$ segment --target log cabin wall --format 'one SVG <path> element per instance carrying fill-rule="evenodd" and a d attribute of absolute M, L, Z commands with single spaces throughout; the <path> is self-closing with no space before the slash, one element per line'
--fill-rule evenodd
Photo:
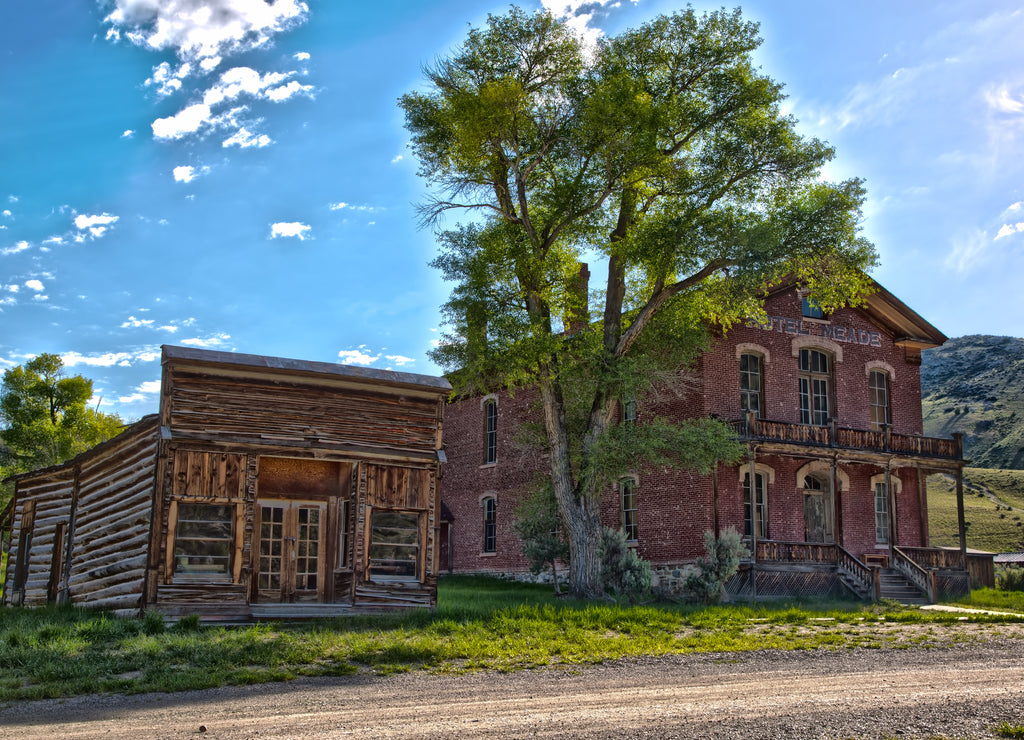
<path fill-rule="evenodd" d="M 13 528 L 12 548 L 5 603 L 39 605 L 56 601 L 112 610 L 137 611 L 141 603 L 152 508 L 157 442 L 157 419 L 155 415 L 141 420 L 113 439 L 63 465 L 19 476 L 15 479 L 16 515 Z"/>

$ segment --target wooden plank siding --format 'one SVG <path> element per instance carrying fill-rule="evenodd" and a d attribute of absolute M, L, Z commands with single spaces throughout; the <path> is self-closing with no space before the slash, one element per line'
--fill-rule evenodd
<path fill-rule="evenodd" d="M 425 398 L 319 385 L 315 383 L 285 383 L 262 377 L 214 377 L 182 370 L 173 372 L 168 426 L 174 439 L 199 438 L 239 444 L 346 450 L 357 453 L 427 458 L 435 454 L 438 421 L 436 398 Z"/>
<path fill-rule="evenodd" d="M 140 606 L 152 510 L 156 447 L 157 421 L 154 415 L 134 424 L 118 436 L 65 465 L 19 476 L 16 482 L 16 516 L 13 530 L 20 533 L 24 527 L 23 513 L 29 504 L 34 510 L 24 591 L 8 600 L 36 606 L 57 599 L 83 606 L 114 609 L 136 609 Z M 20 563 L 23 554 L 17 551 L 23 537 L 13 537 L 11 563 Z M 13 589 L 17 567 L 9 569 L 7 589 Z"/>

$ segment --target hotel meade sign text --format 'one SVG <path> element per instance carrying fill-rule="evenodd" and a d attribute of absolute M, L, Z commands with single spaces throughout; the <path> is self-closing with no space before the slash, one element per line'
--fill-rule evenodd
<path fill-rule="evenodd" d="M 823 337 L 833 341 L 877 347 L 881 347 L 881 336 L 879 332 L 838 325 L 775 316 L 769 317 L 764 323 L 753 321 L 748 323 L 749 327 L 797 336 L 802 335 Z"/>

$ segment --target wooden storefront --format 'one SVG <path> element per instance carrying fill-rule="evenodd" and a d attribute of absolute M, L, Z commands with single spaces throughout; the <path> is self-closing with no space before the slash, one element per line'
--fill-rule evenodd
<path fill-rule="evenodd" d="M 133 612 L 152 608 L 173 617 L 196 612 L 207 619 L 295 618 L 398 607 L 429 606 L 436 602 L 442 413 L 450 385 L 441 378 L 346 366 L 165 346 L 160 412 L 129 427 L 122 435 L 64 465 L 18 476 L 6 603 L 40 604 L 55 601 Z"/>

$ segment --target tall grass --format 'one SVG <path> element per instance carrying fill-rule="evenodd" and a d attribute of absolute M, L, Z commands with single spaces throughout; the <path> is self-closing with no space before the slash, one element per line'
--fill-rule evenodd
<path fill-rule="evenodd" d="M 919 642 L 922 637 L 899 632 L 901 622 L 930 622 L 927 639 L 936 644 L 955 641 L 961 615 L 926 612 L 893 604 L 816 603 L 704 606 L 657 604 L 634 606 L 555 599 L 549 587 L 507 583 L 491 579 L 452 577 L 441 580 L 436 610 L 333 619 L 295 625 L 265 623 L 242 627 L 204 627 L 193 618 L 167 627 L 155 613 L 140 619 L 118 619 L 105 614 L 69 608 L 7 609 L 0 613 L 0 701 L 54 697 L 94 692 L 178 691 L 223 685 L 285 680 L 304 675 L 342 675 L 359 671 L 383 673 L 421 669 L 445 673 L 482 669 L 507 671 L 556 664 L 584 664 L 632 656 L 714 651 L 871 647 Z M 1024 621 L 1021 617 L 977 616 L 972 621 Z"/>

